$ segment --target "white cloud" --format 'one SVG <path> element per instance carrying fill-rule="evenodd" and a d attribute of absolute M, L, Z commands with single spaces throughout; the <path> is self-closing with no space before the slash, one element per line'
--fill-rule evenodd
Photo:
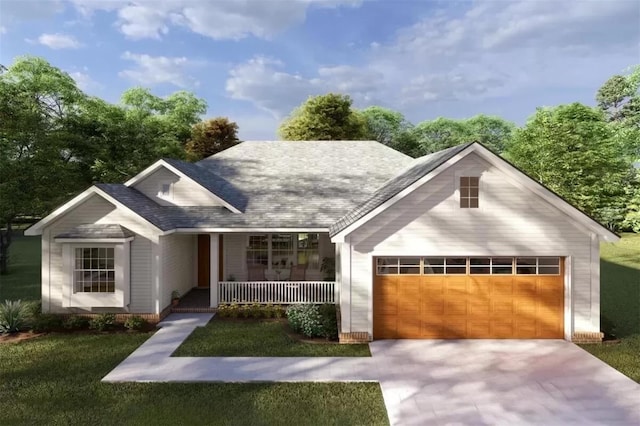
<path fill-rule="evenodd" d="M 55 50 L 62 49 L 75 49 L 79 48 L 84 45 L 72 36 L 64 34 L 58 33 L 53 34 L 43 34 L 39 36 L 36 42 L 43 45 Z M 28 40 L 32 43 L 34 41 Z"/>
<path fill-rule="evenodd" d="M 270 58 L 257 56 L 245 63 L 236 66 L 230 70 L 230 76 L 226 83 L 226 89 L 230 97 L 234 99 L 250 101 L 263 110 L 268 111 L 276 117 L 280 118 L 286 115 L 309 96 L 331 92 L 337 92 L 349 94 L 357 102 L 369 102 L 374 100 L 373 95 L 376 91 L 377 82 L 382 76 L 374 71 L 368 71 L 345 65 L 320 68 L 316 76 L 306 78 L 299 75 L 281 71 L 284 65 L 281 61 Z"/>
<path fill-rule="evenodd" d="M 79 88 L 84 91 L 87 92 L 103 89 L 103 85 L 92 79 L 88 73 L 86 67 L 83 71 L 79 71 L 69 72 L 69 74 L 76 82 Z"/>
<path fill-rule="evenodd" d="M 6 27 L 2 26 L 0 26 L 0 34 L 5 34 L 7 31 Z"/>
<path fill-rule="evenodd" d="M 197 86 L 198 82 L 193 78 L 185 74 L 188 68 L 196 64 L 185 57 L 180 57 L 152 56 L 145 54 L 137 54 L 127 51 L 122 56 L 123 59 L 129 60 L 134 63 L 134 67 L 120 72 L 119 76 L 140 84 L 147 86 L 151 86 L 164 83 L 173 85 L 183 88 Z"/>
<path fill-rule="evenodd" d="M 586 101 L 572 96 L 578 91 L 593 93 L 606 78 L 633 62 L 638 56 L 637 44 L 628 41 L 640 39 L 640 27 L 637 20 L 640 15 L 640 3 L 631 1 L 596 2 L 592 1 L 523 1 L 501 2 L 487 0 L 470 3 L 457 3 L 455 9 L 445 2 L 442 10 L 432 10 L 415 24 L 399 29 L 393 38 L 386 43 L 374 42 L 370 44 L 362 64 L 321 67 L 314 73 L 303 75 L 288 73 L 284 63 L 257 57 L 230 70 L 226 88 L 231 98 L 244 100 L 281 118 L 310 95 L 335 91 L 351 94 L 357 107 L 377 103 L 404 111 L 412 119 L 424 119 L 435 114 L 461 116 L 476 108 L 479 102 L 491 106 L 485 113 L 513 113 L 504 100 L 515 95 L 533 113 L 535 106 L 557 102 Z M 568 94 L 566 100 L 561 100 L 562 92 Z"/>
<path fill-rule="evenodd" d="M 97 11 L 117 11 L 118 19 L 116 24 L 122 33 L 133 39 L 153 38 L 158 39 L 169 32 L 171 27 L 185 27 L 191 31 L 215 39 L 240 39 L 250 36 L 269 38 L 287 28 L 304 22 L 309 7 L 330 7 L 347 6 L 354 7 L 361 4 L 361 0 L 307 0 L 279 1 L 276 6 L 273 1 L 259 0 L 218 0 L 214 2 L 200 2 L 189 0 L 167 0 L 163 1 L 145 0 L 130 1 L 126 0 L 72 0 L 76 7 L 84 16 L 89 17 Z"/>

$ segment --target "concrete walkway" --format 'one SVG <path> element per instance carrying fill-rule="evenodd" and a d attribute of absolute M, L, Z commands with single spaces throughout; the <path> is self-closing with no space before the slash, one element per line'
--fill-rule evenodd
<path fill-rule="evenodd" d="M 640 385 L 571 343 L 560 340 L 467 340 L 453 341 L 431 340 L 386 340 L 370 343 L 372 358 L 324 357 L 302 358 L 219 357 L 169 357 L 196 327 L 205 325 L 213 314 L 173 314 L 160 324 L 162 328 L 105 377 L 103 382 L 250 382 L 261 381 L 294 382 L 306 381 L 325 382 L 379 381 L 390 421 L 393 425 L 456 424 L 519 424 L 640 425 Z"/>

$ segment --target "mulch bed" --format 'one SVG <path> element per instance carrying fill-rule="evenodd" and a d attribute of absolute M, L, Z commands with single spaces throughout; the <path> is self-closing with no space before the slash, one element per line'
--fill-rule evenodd
<path fill-rule="evenodd" d="M 291 329 L 286 318 L 264 318 L 260 319 L 256 318 L 247 318 L 239 317 L 235 318 L 227 317 L 214 317 L 213 321 L 222 321 L 235 323 L 256 322 L 277 322 L 282 324 L 285 334 L 292 339 L 303 343 L 318 344 L 339 344 L 338 340 L 330 340 L 322 337 L 310 338 L 300 334 Z"/>
<path fill-rule="evenodd" d="M 0 344 L 12 343 L 16 343 L 40 337 L 45 335 L 48 333 L 34 333 L 30 332 L 20 332 L 8 334 L 4 334 L 0 335 Z"/>

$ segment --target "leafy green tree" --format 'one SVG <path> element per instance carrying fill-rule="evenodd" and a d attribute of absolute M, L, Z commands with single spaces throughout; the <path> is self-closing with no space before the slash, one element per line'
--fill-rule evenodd
<path fill-rule="evenodd" d="M 414 132 L 419 144 L 422 148 L 422 155 L 434 152 L 468 142 L 475 141 L 481 142 L 490 149 L 497 153 L 501 153 L 510 142 L 515 128 L 514 124 L 499 117 L 483 115 L 478 115 L 469 119 L 458 120 L 440 117 L 434 120 L 421 122 L 415 127 Z"/>
<path fill-rule="evenodd" d="M 511 141 L 516 128 L 515 124 L 496 116 L 489 116 L 481 114 L 466 120 L 465 123 L 468 127 L 471 134 L 472 140 L 480 142 L 490 149 L 497 153 L 502 153 Z"/>
<path fill-rule="evenodd" d="M 70 135 L 65 125 L 67 117 L 77 115 L 79 103 L 83 101 L 84 96 L 71 77 L 39 58 L 31 57 L 21 57 L 0 73 L 0 229 L 4 229 L 0 234 L 0 273 L 7 272 L 8 247 L 10 243 L 11 222 L 20 215 L 41 215 L 81 188 L 86 181 L 86 171 L 75 161 L 73 145 L 69 143 Z"/>
<path fill-rule="evenodd" d="M 329 93 L 329 94 L 310 97 L 299 107 L 295 109 L 292 113 L 281 125 L 279 129 L 280 137 L 284 140 L 359 140 L 366 139 L 367 135 L 364 118 L 352 108 L 352 99 L 347 95 Z"/>
<path fill-rule="evenodd" d="M 187 157 L 192 161 L 197 161 L 236 145 L 240 142 L 237 136 L 238 127 L 237 123 L 231 121 L 226 117 L 218 117 L 197 123 L 193 126 L 191 136 L 186 146 Z"/>
<path fill-rule="evenodd" d="M 199 121 L 199 116 L 206 111 L 206 103 L 189 92 L 177 92 L 163 99 L 152 94 L 146 89 L 134 88 L 124 92 L 121 105 L 110 104 L 98 98 L 91 98 L 82 104 L 82 115 L 73 122 L 74 134 L 84 139 L 86 148 L 82 159 L 90 166 L 92 181 L 109 182 L 121 182 L 135 175 L 160 157 L 184 158 L 186 145 L 191 133 L 192 126 Z"/>
<path fill-rule="evenodd" d="M 465 121 L 440 117 L 434 120 L 420 122 L 414 129 L 413 132 L 421 148 L 421 155 L 427 154 L 438 151 L 457 145 L 471 141 L 473 138 L 470 128 Z"/>
<path fill-rule="evenodd" d="M 586 212 L 606 222 L 619 224 L 620 216 L 616 208 L 624 198 L 624 187 L 630 176 L 630 166 L 619 153 L 620 149 L 619 141 L 601 111 L 578 103 L 550 108 L 540 108 L 528 121 L 525 127 L 516 131 L 513 142 L 509 145 L 506 156 L 531 176 Z"/>
<path fill-rule="evenodd" d="M 596 100 L 600 108 L 606 113 L 609 120 L 615 122 L 631 122 L 635 126 L 640 126 L 640 64 L 630 68 L 630 72 L 625 75 L 614 75 L 603 84 L 598 90 L 596 94 Z"/>
<path fill-rule="evenodd" d="M 386 145 L 391 145 L 396 137 L 401 133 L 411 128 L 413 126 L 405 119 L 404 115 L 399 112 L 378 106 L 371 106 L 359 111 L 365 122 L 367 134 L 367 138 L 380 142 Z"/>

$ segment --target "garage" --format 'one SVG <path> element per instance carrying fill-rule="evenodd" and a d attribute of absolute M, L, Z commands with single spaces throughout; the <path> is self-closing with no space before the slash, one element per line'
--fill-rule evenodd
<path fill-rule="evenodd" d="M 421 338 L 442 339 L 481 338 L 511 339 L 564 338 L 564 278 L 562 257 L 518 257 L 514 256 L 488 257 L 445 257 L 430 256 L 426 257 L 374 257 L 373 274 L 373 339 Z"/>

